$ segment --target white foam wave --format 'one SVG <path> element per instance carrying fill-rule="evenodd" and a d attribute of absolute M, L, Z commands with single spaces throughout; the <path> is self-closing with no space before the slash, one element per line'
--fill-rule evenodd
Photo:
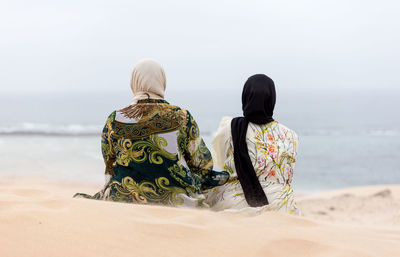
<path fill-rule="evenodd" d="M 71 124 L 58 124 L 36 123 L 22 123 L 17 125 L 1 126 L 0 129 L 0 134 L 7 135 L 63 135 L 67 136 L 70 135 L 74 136 L 85 135 L 98 135 L 101 133 L 102 127 L 101 125 L 93 125 Z"/>
<path fill-rule="evenodd" d="M 90 125 L 76 124 L 60 124 L 38 123 L 31 123 L 27 122 L 15 125 L 0 126 L 0 135 L 48 135 L 71 136 L 100 135 L 103 127 L 103 125 L 98 125 L 94 124 Z M 298 135 L 305 136 L 336 136 L 353 135 L 387 137 L 400 136 L 400 130 L 392 129 L 300 129 L 296 131 Z M 202 130 L 201 133 L 203 137 L 212 139 L 216 135 L 216 131 Z"/>

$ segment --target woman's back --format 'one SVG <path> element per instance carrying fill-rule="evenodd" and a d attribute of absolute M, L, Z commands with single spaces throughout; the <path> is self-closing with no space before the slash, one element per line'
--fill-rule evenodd
<path fill-rule="evenodd" d="M 213 163 L 211 155 L 200 135 L 199 129 L 194 119 L 188 111 L 172 105 L 163 100 L 166 86 L 166 80 L 163 68 L 155 61 L 146 59 L 139 62 L 133 70 L 131 80 L 131 88 L 134 95 L 133 104 L 109 115 L 102 133 L 102 152 L 105 163 L 106 184 L 102 190 L 93 196 L 82 194 L 76 194 L 77 197 L 138 203 L 162 204 L 173 206 L 203 207 L 204 197 L 200 190 L 211 188 L 226 182 L 229 177 L 229 173 L 212 171 Z"/>
<path fill-rule="evenodd" d="M 250 157 L 252 160 L 254 168 L 259 178 L 260 182 L 271 182 L 283 185 L 290 184 L 293 177 L 294 164 L 296 160 L 297 150 L 298 138 L 295 132 L 289 129 L 277 121 L 274 121 L 264 125 L 260 125 L 249 123 L 246 139 Z"/>
<path fill-rule="evenodd" d="M 264 74 L 257 74 L 248 78 L 244 85 L 242 93 L 242 103 L 243 117 L 229 118 L 223 118 L 213 143 L 216 159 L 215 163 L 220 167 L 224 167 L 231 175 L 231 179 L 223 186 L 213 189 L 207 196 L 207 200 L 216 210 L 233 209 L 241 209 L 247 207 L 261 207 L 256 210 L 269 210 L 282 211 L 290 213 L 298 213 L 294 199 L 291 184 L 297 151 L 297 137 L 295 133 L 275 120 L 273 116 L 276 100 L 275 82 Z"/>
<path fill-rule="evenodd" d="M 298 212 L 297 207 L 294 201 L 293 192 L 291 185 L 297 153 L 298 138 L 295 132 L 291 130 L 277 121 L 274 121 L 264 125 L 258 125 L 250 122 L 246 134 L 246 140 L 249 156 L 259 181 L 269 201 L 269 205 L 265 206 L 264 209 L 294 213 Z M 222 121 L 213 144 L 218 164 L 231 174 L 230 179 L 225 185 L 215 188 L 208 195 L 207 201 L 212 205 L 215 210 L 234 209 L 238 209 L 249 207 L 244 196 L 243 190 L 238 178 L 235 166 L 234 157 L 234 150 L 231 129 L 231 118 L 225 117 Z"/>
<path fill-rule="evenodd" d="M 106 173 L 110 178 L 109 185 L 102 198 L 119 201 L 143 203 L 158 203 L 176 206 L 183 204 L 193 206 L 197 205 L 200 198 L 197 193 L 201 188 L 214 187 L 219 181 L 212 179 L 215 174 L 212 170 L 213 164 L 211 155 L 200 136 L 199 130 L 196 123 L 189 112 L 176 106 L 170 105 L 165 100 L 140 100 L 137 104 L 112 113 L 107 120 L 102 136 L 102 151 L 106 166 Z M 138 111 L 143 112 L 140 119 L 130 117 L 130 115 L 136 116 Z"/>

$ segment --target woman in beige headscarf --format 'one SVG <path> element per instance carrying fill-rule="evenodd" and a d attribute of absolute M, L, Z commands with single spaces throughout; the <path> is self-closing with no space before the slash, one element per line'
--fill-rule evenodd
<path fill-rule="evenodd" d="M 165 73 L 161 65 L 153 60 L 149 59 L 145 59 L 138 63 L 135 67 L 132 74 L 131 81 L 131 88 L 134 95 L 134 101 L 137 102 L 138 100 L 149 99 L 164 99 L 164 95 L 166 88 L 166 80 Z"/>
<path fill-rule="evenodd" d="M 177 106 L 170 105 L 164 98 L 166 83 L 165 73 L 161 65 L 153 60 L 146 59 L 139 62 L 135 67 L 132 74 L 131 86 L 134 96 L 132 104 L 120 110 L 112 112 L 108 118 L 102 133 L 102 151 L 105 163 L 106 184 L 103 190 L 93 196 L 82 194 L 76 194 L 77 197 L 137 203 L 144 204 L 163 204 L 173 206 L 183 206 L 200 207 L 207 206 L 203 203 L 204 197 L 199 191 L 224 184 L 229 178 L 229 173 L 213 171 L 213 164 L 210 152 L 201 137 L 199 129 L 194 119 L 189 112 Z"/>

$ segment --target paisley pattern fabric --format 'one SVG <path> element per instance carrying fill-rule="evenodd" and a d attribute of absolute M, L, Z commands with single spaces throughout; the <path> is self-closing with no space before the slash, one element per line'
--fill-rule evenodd
<path fill-rule="evenodd" d="M 215 210 L 219 211 L 229 209 L 237 210 L 252 209 L 252 211 L 261 212 L 267 210 L 298 214 L 299 210 L 294 199 L 294 194 L 291 185 L 297 153 L 298 143 L 298 138 L 295 132 L 276 121 L 271 122 L 265 125 L 259 125 L 249 122 L 246 138 L 250 158 L 253 164 L 254 169 L 269 201 L 269 205 L 255 208 L 250 208 L 246 202 L 240 182 L 238 181 L 234 163 L 232 138 L 230 127 L 231 118 L 226 117 L 222 121 L 213 144 L 216 156 L 216 163 L 221 163 L 231 176 L 229 180 L 226 184 L 212 189 L 208 192 L 206 202 Z"/>
<path fill-rule="evenodd" d="M 106 185 L 102 190 L 93 196 L 79 194 L 75 196 L 95 199 L 137 203 L 142 204 L 160 204 L 172 206 L 179 206 L 202 207 L 207 206 L 204 202 L 205 198 L 201 191 L 206 190 L 225 183 L 229 177 L 228 172 L 218 172 L 213 170 L 213 163 L 211 154 L 201 137 L 199 129 L 192 115 L 187 111 L 162 100 L 141 100 L 136 104 L 122 110 L 141 108 L 143 115 L 139 118 L 130 118 L 121 111 L 115 111 L 108 117 L 102 133 L 102 152 L 105 163 Z"/>

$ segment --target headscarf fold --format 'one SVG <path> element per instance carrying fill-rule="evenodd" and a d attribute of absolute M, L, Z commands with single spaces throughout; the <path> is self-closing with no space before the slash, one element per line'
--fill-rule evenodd
<path fill-rule="evenodd" d="M 164 95 L 166 88 L 166 79 L 164 70 L 160 64 L 153 60 L 149 59 L 145 59 L 138 62 L 135 66 L 132 73 L 131 80 L 131 88 L 134 95 L 133 103 L 137 103 L 138 100 L 147 99 L 164 99 Z"/>
<path fill-rule="evenodd" d="M 242 98 L 242 106 L 244 117 L 238 117 L 233 119 L 231 123 L 231 127 L 234 152 L 234 158 L 235 166 L 239 181 L 243 189 L 244 195 L 247 202 L 251 207 L 257 207 L 267 205 L 269 204 L 267 197 L 259 181 L 248 152 L 248 149 L 246 139 L 248 124 L 250 122 L 261 125 L 274 121 L 273 117 L 273 112 L 276 100 L 275 86 L 273 80 L 263 74 L 258 74 L 250 77 L 246 82 L 243 89 Z"/>

